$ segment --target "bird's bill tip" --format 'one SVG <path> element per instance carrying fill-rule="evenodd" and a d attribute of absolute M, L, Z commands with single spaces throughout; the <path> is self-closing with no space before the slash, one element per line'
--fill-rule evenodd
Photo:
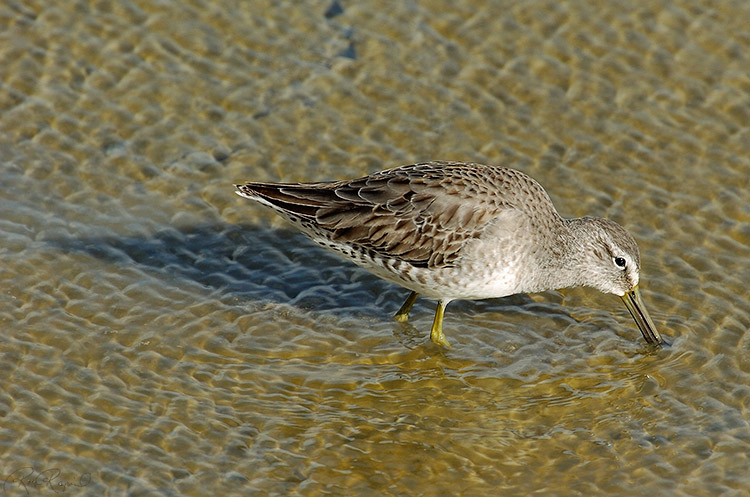
<path fill-rule="evenodd" d="M 639 329 L 642 333 L 645 339 L 649 344 L 660 345 L 666 344 L 665 340 L 661 337 L 655 326 L 642 301 L 640 291 L 637 284 L 635 287 L 621 297 Z"/>

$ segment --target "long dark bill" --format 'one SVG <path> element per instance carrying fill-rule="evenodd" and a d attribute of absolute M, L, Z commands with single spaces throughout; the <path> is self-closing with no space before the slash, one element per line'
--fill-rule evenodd
<path fill-rule="evenodd" d="M 632 290 L 621 297 L 647 342 L 651 344 L 657 344 L 661 345 L 665 342 L 657 330 L 642 301 L 638 286 L 636 285 Z"/>

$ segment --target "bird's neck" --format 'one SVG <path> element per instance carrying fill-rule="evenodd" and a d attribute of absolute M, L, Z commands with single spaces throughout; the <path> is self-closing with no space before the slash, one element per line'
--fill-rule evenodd
<path fill-rule="evenodd" d="M 589 228 L 591 218 L 578 218 L 566 219 L 562 218 L 557 230 L 557 234 L 539 255 L 538 265 L 542 269 L 541 273 L 537 273 L 537 278 L 525 291 L 532 292 L 550 288 L 567 288 L 587 285 L 590 279 L 586 269 L 591 267 L 590 260 L 594 255 L 590 252 L 592 232 Z"/>
<path fill-rule="evenodd" d="M 591 248 L 597 245 L 593 240 L 597 235 L 598 231 L 590 228 L 592 224 L 596 223 L 596 218 L 590 217 L 564 219 L 565 231 L 565 247 L 567 256 L 560 258 L 561 269 L 567 276 L 568 287 L 581 286 L 587 286 L 591 279 L 588 271 L 595 266 L 591 261 L 598 258 Z"/>

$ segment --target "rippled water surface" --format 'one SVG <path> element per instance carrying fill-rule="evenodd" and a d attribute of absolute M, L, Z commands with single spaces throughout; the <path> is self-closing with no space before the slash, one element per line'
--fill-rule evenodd
<path fill-rule="evenodd" d="M 750 492 L 750 250 L 750 2 L 608 2 L 415 2 L 137 1 L 117 2 L 4 2 L 0 7 L 0 465 L 4 495 L 359 495 L 548 495 L 743 496 Z M 623 223 L 639 240 L 643 262 L 641 287 L 652 317 L 673 346 L 656 351 L 647 347 L 620 300 L 586 288 L 450 305 L 444 324 L 453 349 L 440 351 L 428 341 L 434 302 L 419 300 L 407 325 L 390 319 L 408 293 L 316 247 L 271 213 L 233 194 L 232 182 L 247 180 L 303 181 L 355 177 L 388 167 L 432 159 L 476 161 L 517 167 L 541 181 L 564 216 L 599 215 Z"/>

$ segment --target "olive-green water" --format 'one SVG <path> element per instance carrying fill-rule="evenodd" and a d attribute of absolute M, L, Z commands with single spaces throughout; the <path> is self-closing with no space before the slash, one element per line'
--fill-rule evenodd
<path fill-rule="evenodd" d="M 13 0 L 0 4 L 0 489 L 1 495 L 177 496 L 405 496 L 745 496 L 750 488 L 750 2 L 738 1 L 403 1 L 69 1 Z M 408 293 L 319 248 L 264 208 L 234 195 L 232 183 L 245 180 L 311 181 L 356 177 L 384 168 L 439 158 L 515 166 L 543 183 L 563 216 L 598 215 L 620 222 L 636 236 L 642 250 L 642 294 L 655 322 L 672 346 L 656 351 L 647 346 L 619 299 L 586 288 L 449 305 L 444 326 L 453 348 L 441 351 L 427 339 L 435 302 L 419 300 L 407 325 L 391 319 Z"/>

